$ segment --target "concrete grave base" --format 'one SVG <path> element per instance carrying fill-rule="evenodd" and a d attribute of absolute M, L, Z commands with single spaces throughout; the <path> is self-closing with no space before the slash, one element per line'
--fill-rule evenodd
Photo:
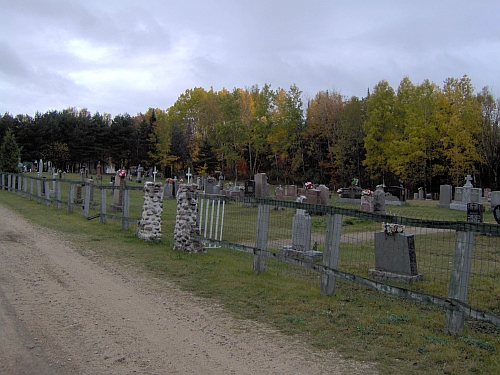
<path fill-rule="evenodd" d="M 423 274 L 413 275 L 405 275 L 393 273 L 385 271 L 381 271 L 373 269 L 371 269 L 368 273 L 370 277 L 375 277 L 381 279 L 400 282 L 407 283 L 411 283 L 425 280 Z"/>
<path fill-rule="evenodd" d="M 286 258 L 290 258 L 312 262 L 324 259 L 323 258 L 323 253 L 318 251 L 302 251 L 293 249 L 292 246 L 284 246 L 279 249 L 277 258 L 279 260 L 283 260 Z"/>
<path fill-rule="evenodd" d="M 113 212 L 122 212 L 122 206 L 114 205 L 116 204 L 111 204 L 110 207 L 110 211 Z"/>

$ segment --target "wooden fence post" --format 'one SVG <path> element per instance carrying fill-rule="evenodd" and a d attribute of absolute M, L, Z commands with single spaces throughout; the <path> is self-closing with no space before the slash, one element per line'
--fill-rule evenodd
<path fill-rule="evenodd" d="M 51 203 L 50 196 L 49 182 L 46 180 L 43 181 L 45 192 L 45 202 L 47 207 L 49 207 Z"/>
<path fill-rule="evenodd" d="M 266 254 L 268 238 L 269 223 L 270 211 L 270 205 L 260 204 L 258 208 L 257 224 L 255 244 L 256 252 L 254 256 L 253 271 L 258 274 L 265 272 L 266 258 Z"/>
<path fill-rule="evenodd" d="M 325 246 L 323 254 L 323 266 L 332 269 L 337 269 L 339 257 L 340 246 L 343 215 L 339 214 L 329 215 L 328 216 L 325 241 Z M 323 271 L 321 278 L 321 283 L 320 290 L 323 295 L 331 296 L 334 292 L 335 286 L 335 276 L 327 273 Z"/>
<path fill-rule="evenodd" d="M 90 203 L 91 187 L 89 183 L 85 183 L 84 196 L 83 217 L 88 218 L 89 214 Z"/>
<path fill-rule="evenodd" d="M 123 189 L 122 204 L 122 230 L 128 230 L 129 228 L 129 223 L 128 219 L 129 213 L 129 190 L 124 187 L 125 186 L 120 186 L 120 189 L 124 188 Z"/>
<path fill-rule="evenodd" d="M 35 182 L 34 178 L 30 177 L 29 179 L 30 183 L 30 187 L 29 200 L 32 200 L 33 198 L 34 184 L 34 180 Z"/>
<path fill-rule="evenodd" d="M 42 181 L 41 179 L 37 179 L 36 181 L 37 189 L 37 203 L 41 203 L 42 191 Z"/>
<path fill-rule="evenodd" d="M 56 188 L 56 210 L 61 210 L 61 183 L 58 179 L 56 182 L 55 190 Z"/>
<path fill-rule="evenodd" d="M 106 222 L 106 189 L 101 188 L 100 191 L 100 220 L 101 224 L 105 224 Z"/>
<path fill-rule="evenodd" d="M 472 258 L 472 253 L 474 245 L 474 232 L 468 232 L 456 231 L 455 244 L 449 289 L 449 298 L 458 300 L 462 302 L 467 302 L 467 298 Z M 445 327 L 446 331 L 452 334 L 460 334 L 463 329 L 465 313 L 451 308 L 447 310 Z"/>
<path fill-rule="evenodd" d="M 7 181 L 7 191 L 11 191 L 12 177 L 12 175 L 10 174 L 8 174 Z"/>
<path fill-rule="evenodd" d="M 23 176 L 23 197 L 25 198 L 27 197 L 28 187 L 28 178 L 27 176 Z"/>
<path fill-rule="evenodd" d="M 74 185 L 71 181 L 69 184 L 68 204 L 68 213 L 72 213 L 73 212 L 74 200 Z"/>

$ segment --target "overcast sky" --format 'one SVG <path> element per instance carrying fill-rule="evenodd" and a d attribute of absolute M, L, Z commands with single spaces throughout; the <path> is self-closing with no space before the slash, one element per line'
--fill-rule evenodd
<path fill-rule="evenodd" d="M 114 116 L 125 112 L 134 115 L 151 107 L 167 110 L 186 89 L 197 87 L 216 90 L 248 87 L 268 83 L 274 90 L 296 84 L 307 100 L 322 90 L 334 90 L 346 96 L 362 97 L 380 81 L 386 79 L 395 90 L 406 75 L 417 85 L 427 78 L 441 86 L 446 78 L 468 75 L 477 91 L 487 85 L 498 98 L 500 91 L 500 0 L 494 0 L 393 0 L 338 1 L 334 0 L 141 0 L 0 0 L 0 113 L 26 114 L 70 107 L 86 108 L 91 112 L 106 112 Z"/>

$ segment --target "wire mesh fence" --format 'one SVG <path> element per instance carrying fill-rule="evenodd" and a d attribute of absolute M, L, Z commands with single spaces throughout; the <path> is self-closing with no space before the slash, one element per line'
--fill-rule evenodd
<path fill-rule="evenodd" d="M 301 206 L 294 202 L 285 202 L 260 199 L 246 198 L 242 199 L 227 199 L 225 208 L 223 242 L 239 245 L 247 250 L 256 247 L 258 212 L 258 204 L 271 205 L 267 241 L 267 259 L 266 272 L 273 272 L 277 274 L 303 278 L 307 282 L 320 283 L 321 275 L 322 254 L 325 247 L 328 216 L 334 214 L 342 214 L 342 224 L 338 265 L 339 271 L 372 281 L 378 285 L 388 285 L 424 295 L 435 296 L 444 301 L 449 298 L 457 245 L 457 232 L 472 233 L 471 240 L 470 270 L 467 270 L 466 303 L 470 315 L 477 316 L 478 309 L 494 316 L 496 323 L 500 318 L 500 226 L 493 222 L 487 223 L 469 223 L 465 221 L 465 213 L 444 210 L 440 213 L 405 207 L 388 207 L 387 215 L 379 216 L 362 212 L 357 207 L 344 205 L 324 207 L 305 204 Z M 375 234 L 383 231 L 384 222 L 401 223 L 404 227 L 404 235 L 413 236 L 416 262 L 416 270 L 421 277 L 417 281 L 407 282 L 397 278 L 381 280 L 369 272 L 376 267 Z M 294 263 L 302 267 L 294 266 L 280 258 L 280 252 L 294 247 L 294 231 L 299 230 L 294 224 L 294 217 L 300 209 L 306 209 L 310 220 L 310 234 L 306 234 L 310 246 L 305 250 L 310 252 L 311 256 L 302 257 L 299 253 L 287 252 L 288 257 L 300 256 L 300 262 Z M 394 237 L 389 234 L 388 241 L 392 241 Z"/>
<path fill-rule="evenodd" d="M 319 285 L 325 269 L 323 257 L 326 248 L 329 217 L 336 214 L 342 216 L 336 275 L 350 281 L 358 279 L 365 280 L 364 284 L 383 290 L 393 290 L 386 286 L 393 286 L 409 295 L 413 292 L 419 293 L 421 300 L 432 301 L 434 295 L 447 307 L 457 298 L 452 295 L 453 284 L 458 282 L 458 295 L 466 296 L 458 301 L 469 315 L 497 324 L 500 320 L 500 227 L 491 219 L 484 223 L 467 223 L 464 212 L 449 210 L 430 211 L 426 206 L 388 206 L 386 216 L 359 211 L 359 205 L 349 204 L 326 206 L 253 198 L 235 198 L 198 194 L 198 214 L 199 232 L 209 248 L 222 246 L 255 253 L 259 224 L 259 205 L 269 205 L 269 212 L 265 253 L 267 258 L 266 272 L 272 272 L 283 277 L 299 278 L 305 282 Z M 79 210 L 87 219 L 118 220 L 124 222 L 137 222 L 141 217 L 143 201 L 142 186 L 129 186 L 125 184 L 120 188 L 106 181 L 91 182 L 60 179 L 49 179 L 20 175 L 11 175 L 9 182 L 2 176 L 2 188 L 57 209 Z M 370 272 L 376 265 L 376 234 L 383 231 L 383 223 L 393 223 L 404 226 L 404 234 L 413 236 L 414 241 L 415 271 L 422 276 L 418 281 L 404 282 L 398 278 L 381 280 Z M 303 213 L 308 225 L 302 226 L 296 223 L 298 211 Z M 470 252 L 464 251 L 460 260 L 456 252 L 462 248 L 470 248 Z M 455 280 L 457 273 L 467 281 Z M 466 233 L 464 241 L 458 233 Z M 389 233 L 387 241 L 393 240 Z"/>

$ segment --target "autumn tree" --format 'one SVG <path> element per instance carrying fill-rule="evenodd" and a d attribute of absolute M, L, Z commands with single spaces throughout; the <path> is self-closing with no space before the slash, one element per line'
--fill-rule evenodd
<path fill-rule="evenodd" d="M 439 96 L 438 101 L 440 108 L 438 115 L 438 125 L 440 140 L 443 146 L 443 155 L 446 161 L 446 168 L 449 174 L 450 182 L 457 185 L 463 182 L 464 176 L 475 172 L 475 165 L 480 159 L 477 147 L 479 138 L 481 119 L 481 105 L 474 93 L 474 89 L 471 82 L 470 78 L 465 75 L 461 79 L 451 78 L 446 79 L 444 85 L 442 94 Z"/>
<path fill-rule="evenodd" d="M 306 148 L 311 168 L 308 169 L 314 172 L 308 179 L 324 182 L 329 182 L 325 179 L 325 175 L 329 175 L 330 184 L 336 182 L 336 162 L 334 156 L 333 149 L 337 142 L 342 112 L 344 104 L 342 96 L 338 92 L 320 91 L 309 103 L 306 112 L 306 128 L 304 132 L 304 137 L 306 141 Z"/>

